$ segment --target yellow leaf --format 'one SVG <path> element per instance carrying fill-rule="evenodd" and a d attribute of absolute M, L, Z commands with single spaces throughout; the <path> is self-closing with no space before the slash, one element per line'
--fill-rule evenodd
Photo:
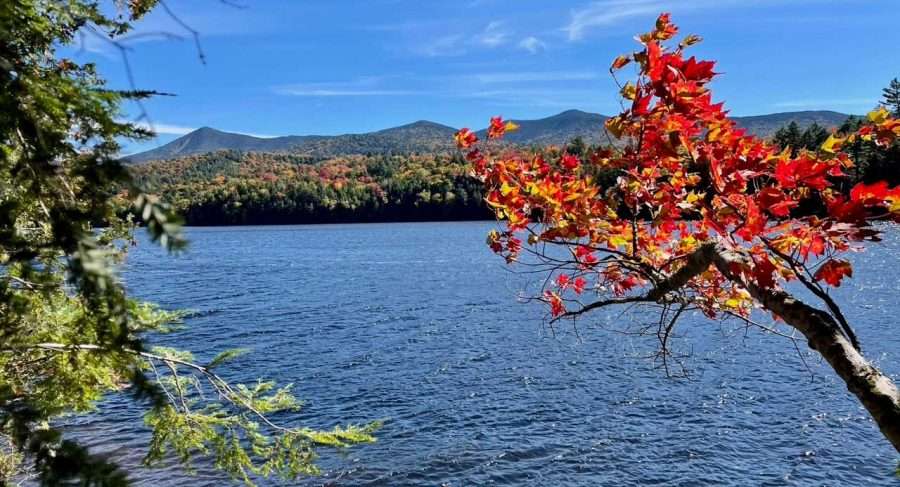
<path fill-rule="evenodd" d="M 615 70 L 620 69 L 629 63 L 631 60 L 630 56 L 620 55 L 614 61 L 610 69 Z"/>
<path fill-rule="evenodd" d="M 503 196 L 506 196 L 515 189 L 511 186 L 508 183 L 504 182 L 501 186 L 500 191 Z"/>
<path fill-rule="evenodd" d="M 635 100 L 637 91 L 636 88 L 632 83 L 628 82 L 622 88 L 619 93 L 625 98 L 631 100 Z"/>
<path fill-rule="evenodd" d="M 791 155 L 791 148 L 789 147 L 785 147 L 780 154 L 779 154 L 777 158 L 782 161 L 786 161 L 785 162 L 789 160 Z"/>
<path fill-rule="evenodd" d="M 517 124 L 511 121 L 507 121 L 505 124 L 505 131 L 508 132 L 513 132 L 517 130 L 520 126 Z"/>
<path fill-rule="evenodd" d="M 690 46 L 698 43 L 702 41 L 702 39 L 700 36 L 693 34 L 689 35 L 683 40 L 679 44 L 679 46 L 684 47 Z"/>
<path fill-rule="evenodd" d="M 888 210 L 891 213 L 900 213 L 900 196 L 888 195 L 885 200 L 889 203 Z"/>
<path fill-rule="evenodd" d="M 625 128 L 624 126 L 624 122 L 621 117 L 617 116 L 606 120 L 605 125 L 606 128 L 613 137 L 617 138 L 621 138 Z"/>
<path fill-rule="evenodd" d="M 882 106 L 868 114 L 868 118 L 871 122 L 876 124 L 880 124 L 884 122 L 888 119 L 889 113 L 886 108 Z"/>
<path fill-rule="evenodd" d="M 614 235 L 609 238 L 609 244 L 613 247 L 617 247 L 626 246 L 629 241 L 621 235 Z"/>
<path fill-rule="evenodd" d="M 826 152 L 830 154 L 835 154 L 835 146 L 839 146 L 843 141 L 845 139 L 835 137 L 834 134 L 830 134 L 826 141 L 822 144 L 821 149 Z"/>

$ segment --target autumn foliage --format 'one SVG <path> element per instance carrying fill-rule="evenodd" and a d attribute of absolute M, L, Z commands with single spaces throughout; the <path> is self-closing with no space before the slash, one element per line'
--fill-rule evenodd
<path fill-rule="evenodd" d="M 612 74 L 634 65 L 637 78 L 620 85 L 624 111 L 606 122 L 606 130 L 621 142 L 619 148 L 596 151 L 583 159 L 569 153 L 551 161 L 541 155 L 516 152 L 493 153 L 478 145 L 474 132 L 462 128 L 455 138 L 487 191 L 486 201 L 506 227 L 489 235 L 489 246 L 512 263 L 526 253 L 539 259 L 550 272 L 542 299 L 556 318 L 582 309 L 583 294 L 591 293 L 622 301 L 676 273 L 702 244 L 712 242 L 750 257 L 731 271 L 762 289 L 778 289 L 787 281 L 797 280 L 824 293 L 824 286 L 838 286 L 852 274 L 852 266 L 842 255 L 865 242 L 879 239 L 874 219 L 900 220 L 900 187 L 891 188 L 885 183 L 859 184 L 849 190 L 845 172 L 855 164 L 843 148 L 861 139 L 885 146 L 900 136 L 900 123 L 881 107 L 868 115 L 868 124 L 848 136 L 831 135 L 819 149 L 792 154 L 739 128 L 709 90 L 709 84 L 716 76 L 715 63 L 686 56 L 687 48 L 701 39 L 693 34 L 676 43 L 677 27 L 662 13 L 652 31 L 639 36 L 640 50 L 614 59 Z M 688 300 L 711 318 L 725 312 L 748 317 L 755 303 L 745 288 L 712 266 L 683 285 Z M 491 120 L 489 138 L 498 138 L 514 128 L 498 117 Z M 599 171 L 615 171 L 618 177 L 614 187 L 600 187 L 593 177 Z M 556 254 L 546 249 L 558 247 Z"/>

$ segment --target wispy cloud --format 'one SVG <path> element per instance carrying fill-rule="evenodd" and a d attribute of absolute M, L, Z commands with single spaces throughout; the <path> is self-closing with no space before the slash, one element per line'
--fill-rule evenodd
<path fill-rule="evenodd" d="M 541 82 L 564 81 L 593 80 L 598 78 L 598 74 L 590 71 L 524 71 L 520 72 L 504 72 L 482 73 L 469 75 L 469 77 L 481 83 L 487 84 L 500 83 Z"/>
<path fill-rule="evenodd" d="M 484 103 L 497 106 L 514 106 L 520 108 L 526 107 L 559 108 L 598 107 L 605 106 L 601 97 L 595 90 L 580 89 L 563 91 L 538 88 L 536 89 L 502 89 L 474 91 L 459 95 L 460 97 L 480 100 Z"/>
<path fill-rule="evenodd" d="M 503 22 L 499 21 L 491 21 L 486 27 L 482 33 L 477 38 L 478 42 L 483 45 L 492 48 L 498 47 L 508 42 L 510 35 L 506 29 Z"/>
<path fill-rule="evenodd" d="M 403 22 L 378 24 L 368 25 L 364 25 L 360 27 L 363 30 L 377 32 L 404 33 L 419 32 L 438 27 L 444 24 L 437 20 L 412 20 Z"/>
<path fill-rule="evenodd" d="M 435 39 L 422 43 L 417 43 L 412 49 L 414 52 L 427 57 L 437 57 L 458 56 L 466 54 L 466 49 L 462 44 L 463 36 L 460 34 L 452 34 L 439 37 Z"/>
<path fill-rule="evenodd" d="M 405 96 L 412 95 L 423 94 L 425 93 L 411 90 L 380 90 L 376 89 L 370 90 L 323 89 L 319 88 L 311 89 L 299 87 L 282 87 L 275 90 L 279 94 L 295 96 L 320 97 L 343 97 L 366 96 Z"/>
<path fill-rule="evenodd" d="M 492 94 L 506 94 L 516 91 L 522 93 L 534 93 L 535 88 L 547 88 L 539 94 L 567 92 L 556 87 L 550 88 L 549 84 L 561 82 L 589 81 L 599 79 L 600 75 L 594 71 L 573 70 L 571 71 L 506 71 L 471 73 L 460 73 L 424 76 L 407 75 L 403 76 L 366 76 L 352 80 L 289 84 L 272 87 L 272 91 L 277 94 L 289 96 L 322 97 L 348 97 L 425 96 L 446 98 L 465 97 L 472 97 L 474 93 L 480 93 L 479 97 L 486 97 Z"/>
<path fill-rule="evenodd" d="M 449 57 L 466 55 L 471 49 L 496 48 L 509 44 L 512 40 L 513 33 L 504 21 L 491 21 L 480 31 L 462 30 L 451 31 L 452 33 L 434 36 L 434 32 L 423 32 L 418 29 L 420 37 L 410 43 L 409 50 L 415 54 L 426 57 Z"/>
<path fill-rule="evenodd" d="M 274 93 L 282 95 L 316 97 L 354 97 L 377 96 L 406 96 L 427 94 L 423 91 L 397 88 L 384 86 L 384 81 L 388 78 L 381 76 L 366 76 L 349 81 L 302 83 L 277 86 L 273 88 Z"/>
<path fill-rule="evenodd" d="M 259 138 L 276 138 L 281 136 L 275 135 L 263 134 L 251 132 L 234 131 L 230 131 L 226 130 L 228 132 L 237 133 L 254 137 Z"/>
<path fill-rule="evenodd" d="M 155 132 L 156 134 L 175 135 L 185 135 L 196 130 L 198 127 L 189 127 L 185 126 L 162 123 L 132 122 L 136 126 Z"/>
<path fill-rule="evenodd" d="M 163 123 L 148 123 L 144 121 L 130 122 L 137 126 L 154 132 L 158 135 L 177 135 L 179 136 L 186 135 L 198 129 L 198 127 L 194 127 Z M 260 138 L 274 138 L 279 136 L 262 134 L 250 132 L 228 130 L 226 129 L 219 129 L 227 132 L 240 134 Z"/>
<path fill-rule="evenodd" d="M 609 0 L 592 3 L 583 9 L 571 11 L 571 21 L 563 29 L 570 41 L 575 41 L 583 38 L 586 32 L 590 29 L 614 24 L 621 20 L 632 17 L 658 13 L 665 7 L 664 3 L 656 0 Z"/>
<path fill-rule="evenodd" d="M 520 48 L 525 50 L 532 54 L 537 54 L 537 53 L 546 49 L 546 44 L 538 38 L 533 36 L 529 36 L 521 40 L 518 45 Z"/>
<path fill-rule="evenodd" d="M 756 0 L 749 2 L 742 0 L 595 0 L 583 8 L 572 10 L 569 23 L 562 28 L 569 41 L 576 41 L 582 39 L 588 31 L 599 27 L 612 26 L 624 20 L 634 17 L 647 17 L 654 16 L 664 11 L 675 11 L 680 14 L 689 11 L 693 11 L 739 7 L 744 8 L 762 8 L 782 5 L 789 2 L 782 0 Z M 792 3 L 804 3 L 809 4 L 824 3 L 830 0 L 792 0 Z"/>

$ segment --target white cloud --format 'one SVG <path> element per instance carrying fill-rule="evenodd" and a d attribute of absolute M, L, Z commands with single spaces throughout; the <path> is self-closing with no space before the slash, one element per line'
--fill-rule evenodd
<path fill-rule="evenodd" d="M 277 94 L 296 96 L 319 97 L 367 96 L 406 96 L 411 95 L 422 94 L 424 93 L 410 90 L 383 90 L 379 89 L 363 90 L 333 89 L 325 89 L 317 88 L 311 89 L 300 86 L 291 87 L 291 86 L 275 88 Z"/>
<path fill-rule="evenodd" d="M 462 45 L 463 36 L 458 34 L 453 34 L 440 37 L 424 44 L 418 44 L 414 46 L 413 51 L 421 55 L 428 57 L 436 57 L 457 56 L 465 54 L 466 50 Z"/>
<path fill-rule="evenodd" d="M 191 127 L 179 125 L 162 123 L 148 123 L 144 121 L 131 121 L 130 123 L 139 127 L 150 130 L 159 135 L 174 135 L 183 136 L 195 131 L 199 127 Z M 239 131 L 220 129 L 225 132 L 234 133 L 260 138 L 274 138 L 279 136 Z M 124 123 L 126 121 L 119 121 Z"/>
<path fill-rule="evenodd" d="M 518 46 L 532 54 L 535 54 L 546 49 L 546 44 L 535 36 L 530 36 L 523 39 L 519 42 Z"/>
<path fill-rule="evenodd" d="M 393 23 L 386 23 L 360 26 L 359 28 L 363 30 L 377 32 L 400 33 L 413 33 L 433 30 L 444 25 L 443 21 L 431 19 L 429 20 L 415 20 Z"/>
<path fill-rule="evenodd" d="M 280 95 L 306 97 L 380 97 L 425 96 L 446 98 L 471 97 L 473 93 L 482 93 L 479 97 L 516 91 L 522 93 L 524 89 L 534 93 L 534 88 L 548 83 L 590 81 L 600 79 L 602 75 L 594 71 L 578 70 L 562 71 L 506 71 L 419 76 L 409 74 L 388 76 L 365 76 L 350 80 L 289 84 L 272 87 L 273 92 Z M 539 92 L 542 96 L 549 92 L 558 93 L 560 89 L 547 87 L 547 92 Z M 511 91 L 501 91 L 502 87 Z M 398 81 L 403 83 L 398 86 Z"/>
<path fill-rule="evenodd" d="M 611 25 L 621 20 L 631 17 L 652 14 L 657 14 L 665 8 L 663 2 L 652 0 L 607 0 L 593 3 L 582 9 L 572 11 L 570 23 L 563 28 L 569 40 L 574 41 L 583 38 L 586 32 L 593 28 Z"/>
<path fill-rule="evenodd" d="M 503 22 L 497 21 L 491 21 L 481 34 L 477 38 L 478 42 L 483 45 L 492 48 L 498 47 L 507 43 L 510 36 L 508 32 L 504 27 Z"/>
<path fill-rule="evenodd" d="M 493 21 L 488 23 L 482 31 L 478 32 L 457 33 L 442 35 L 430 40 L 417 40 L 410 46 L 410 51 L 418 55 L 428 57 L 448 57 L 465 55 L 470 49 L 479 47 L 496 48 L 508 44 L 512 38 L 511 33 L 503 21 Z"/>
<path fill-rule="evenodd" d="M 628 18 L 637 17 L 654 17 L 664 11 L 674 12 L 679 16 L 684 12 L 738 7 L 745 8 L 753 8 L 778 7 L 790 2 L 783 0 L 754 0 L 749 2 L 745 0 L 597 0 L 580 9 L 572 10 L 570 22 L 561 29 L 567 34 L 568 41 L 576 41 L 582 39 L 589 30 L 600 27 L 613 25 Z M 809 4 L 824 3 L 833 0 L 791 0 L 792 2 Z"/>
<path fill-rule="evenodd" d="M 469 75 L 473 79 L 483 84 L 500 83 L 533 82 L 567 81 L 593 80 L 598 78 L 598 73 L 587 71 L 552 71 L 530 72 L 526 71 L 524 72 L 504 72 L 484 73 Z"/>
<path fill-rule="evenodd" d="M 177 125 L 161 123 L 131 122 L 133 124 L 139 127 L 153 131 L 157 134 L 174 135 L 185 135 L 196 130 L 196 127 L 189 127 Z"/>
<path fill-rule="evenodd" d="M 383 76 L 365 76 L 349 81 L 320 82 L 292 84 L 273 87 L 273 91 L 277 94 L 295 96 L 318 97 L 353 97 L 376 96 L 405 96 L 427 94 L 426 92 L 414 90 L 385 87 L 384 82 L 387 78 Z"/>
<path fill-rule="evenodd" d="M 505 89 L 474 91 L 458 95 L 461 97 L 479 100 L 485 103 L 498 106 L 534 107 L 557 108 L 595 108 L 605 106 L 602 97 L 596 90 L 581 89 L 573 90 L 538 89 Z"/>

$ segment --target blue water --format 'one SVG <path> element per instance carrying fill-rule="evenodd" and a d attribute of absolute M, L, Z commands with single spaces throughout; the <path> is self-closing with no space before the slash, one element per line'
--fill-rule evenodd
<path fill-rule="evenodd" d="M 260 375 L 295 384 L 295 392 L 308 403 L 300 414 L 278 416 L 278 420 L 316 427 L 385 418 L 377 443 L 338 453 L 322 452 L 323 475 L 293 485 L 385 486 L 562 485 L 897 485 L 897 454 L 823 361 L 784 338 L 692 315 L 682 322 L 677 346 L 690 373 L 689 379 L 669 379 L 648 356 L 656 349 L 656 338 L 617 333 L 653 319 L 650 311 L 599 314 L 550 331 L 540 305 L 516 303 L 516 293 L 537 277 L 511 274 L 483 243 L 490 223 L 396 224 L 189 229 L 190 251 L 174 259 L 145 243 L 134 249 L 124 276 L 132 293 L 171 308 L 196 310 L 186 329 L 158 341 L 195 351 L 204 359 L 225 348 L 250 347 L 255 351 L 222 370 L 230 380 L 253 380 Z M 857 276 L 835 294 L 860 336 L 866 354 L 897 380 L 900 373 L 900 336 L 897 332 L 900 232 L 889 230 L 886 242 L 854 256 Z M 104 404 L 101 415 L 78 419 L 77 431 L 92 438 L 93 448 L 132 466 L 140 462 L 147 436 L 139 421 L 140 409 L 116 398 Z M 136 485 L 229 485 L 224 478 L 201 466 L 197 475 L 186 474 L 177 466 L 136 470 Z"/>

